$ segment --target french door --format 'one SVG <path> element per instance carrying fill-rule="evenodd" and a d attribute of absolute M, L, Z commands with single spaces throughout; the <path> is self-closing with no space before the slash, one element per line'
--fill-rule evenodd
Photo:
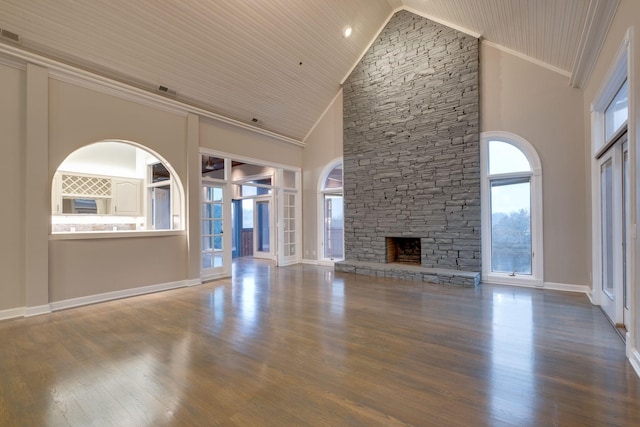
<path fill-rule="evenodd" d="M 219 276 L 225 272 L 225 244 L 224 240 L 225 216 L 224 197 L 225 189 L 223 185 L 219 185 L 207 183 L 202 185 L 201 198 L 201 277 L 206 278 Z"/>
<path fill-rule="evenodd" d="M 600 189 L 600 234 L 601 246 L 600 270 L 601 277 L 600 298 L 602 310 L 617 327 L 626 326 L 629 319 L 629 306 L 628 302 L 630 275 L 630 252 L 627 245 L 630 228 L 630 199 L 629 188 L 630 184 L 629 155 L 627 139 L 627 134 L 623 133 L 616 141 L 599 159 Z"/>

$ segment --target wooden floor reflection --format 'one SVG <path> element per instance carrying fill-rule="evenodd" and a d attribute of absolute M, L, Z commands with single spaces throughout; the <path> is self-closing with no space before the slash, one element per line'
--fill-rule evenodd
<path fill-rule="evenodd" d="M 337 273 L 328 268 L 304 265 L 276 268 L 264 262 L 237 264 L 233 278 L 193 287 L 73 309 L 37 317 L 0 322 L 0 426 L 231 426 L 286 425 L 543 426 L 640 426 L 640 382 L 624 356 L 624 345 L 599 310 L 582 295 L 530 289 L 482 285 L 479 289 L 457 288 Z"/>

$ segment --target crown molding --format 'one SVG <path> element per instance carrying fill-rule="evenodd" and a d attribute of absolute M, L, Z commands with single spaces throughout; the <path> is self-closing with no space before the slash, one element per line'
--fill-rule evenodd
<path fill-rule="evenodd" d="M 411 7 L 403 6 L 394 11 L 394 14 L 400 10 L 405 10 L 412 13 L 435 22 L 463 33 L 475 38 L 479 39 L 481 38 L 481 34 L 477 32 L 442 19 L 433 16 L 417 10 Z"/>
<path fill-rule="evenodd" d="M 579 88 L 583 88 L 588 82 L 606 38 L 607 33 L 610 27 L 619 4 L 621 0 L 591 0 L 589 5 L 585 22 L 578 47 L 578 52 L 575 58 L 569 83 L 572 87 Z"/>
<path fill-rule="evenodd" d="M 509 54 L 554 72 L 559 74 L 565 77 L 570 78 L 572 74 L 567 71 L 560 68 L 554 66 L 543 61 L 533 58 L 522 53 L 506 47 L 502 45 L 484 39 L 480 42 L 483 44 L 492 47 Z"/>
<path fill-rule="evenodd" d="M 0 65 L 4 65 L 9 67 L 16 68 L 22 70 L 26 70 L 26 61 L 21 60 L 13 56 L 4 54 L 0 54 Z"/>

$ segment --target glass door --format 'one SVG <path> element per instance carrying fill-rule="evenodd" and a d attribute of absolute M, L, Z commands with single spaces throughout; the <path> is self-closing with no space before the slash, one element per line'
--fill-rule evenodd
<path fill-rule="evenodd" d="M 601 247 L 600 298 L 602 310 L 617 327 L 627 326 L 629 303 L 628 299 L 630 276 L 630 251 L 627 246 L 630 230 L 630 188 L 629 155 L 626 132 L 617 139 L 617 141 L 599 158 L 600 178 L 600 231 Z"/>
<path fill-rule="evenodd" d="M 223 232 L 224 222 L 224 186 L 207 183 L 202 185 L 201 220 L 201 263 L 202 277 L 211 277 L 224 272 L 224 236 Z"/>
<path fill-rule="evenodd" d="M 629 153 L 628 144 L 625 134 L 625 139 L 622 144 L 622 205 L 623 209 L 622 212 L 623 216 L 622 227 L 623 272 L 623 323 L 629 331 L 628 322 L 630 321 L 629 306 L 631 274 L 631 266 L 630 249 L 628 243 L 630 241 L 631 223 L 630 184 Z"/>
<path fill-rule="evenodd" d="M 273 226 L 272 225 L 273 218 L 271 198 L 256 198 L 254 207 L 254 257 L 272 259 L 274 258 Z"/>
<path fill-rule="evenodd" d="M 614 254 L 614 244 L 615 236 L 614 227 L 615 223 L 614 216 L 614 192 L 613 153 L 609 153 L 601 159 L 600 166 L 600 184 L 601 226 L 601 306 L 612 322 L 616 323 L 616 309 L 615 305 L 616 297 L 614 271 L 615 273 Z"/>

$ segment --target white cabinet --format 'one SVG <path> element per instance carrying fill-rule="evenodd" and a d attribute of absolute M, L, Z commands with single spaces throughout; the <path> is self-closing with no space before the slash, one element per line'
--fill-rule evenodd
<path fill-rule="evenodd" d="M 142 179 L 119 178 L 95 175 L 64 172 L 57 172 L 54 176 L 52 183 L 51 204 L 52 215 L 62 215 L 88 212 L 77 212 L 72 207 L 74 199 L 88 199 L 95 200 L 96 211 L 91 213 L 105 215 L 134 216 L 142 216 Z"/>
<path fill-rule="evenodd" d="M 141 216 L 141 180 L 131 179 L 113 179 L 112 182 L 113 196 L 111 205 L 112 207 L 112 212 L 114 215 L 129 216 Z"/>

